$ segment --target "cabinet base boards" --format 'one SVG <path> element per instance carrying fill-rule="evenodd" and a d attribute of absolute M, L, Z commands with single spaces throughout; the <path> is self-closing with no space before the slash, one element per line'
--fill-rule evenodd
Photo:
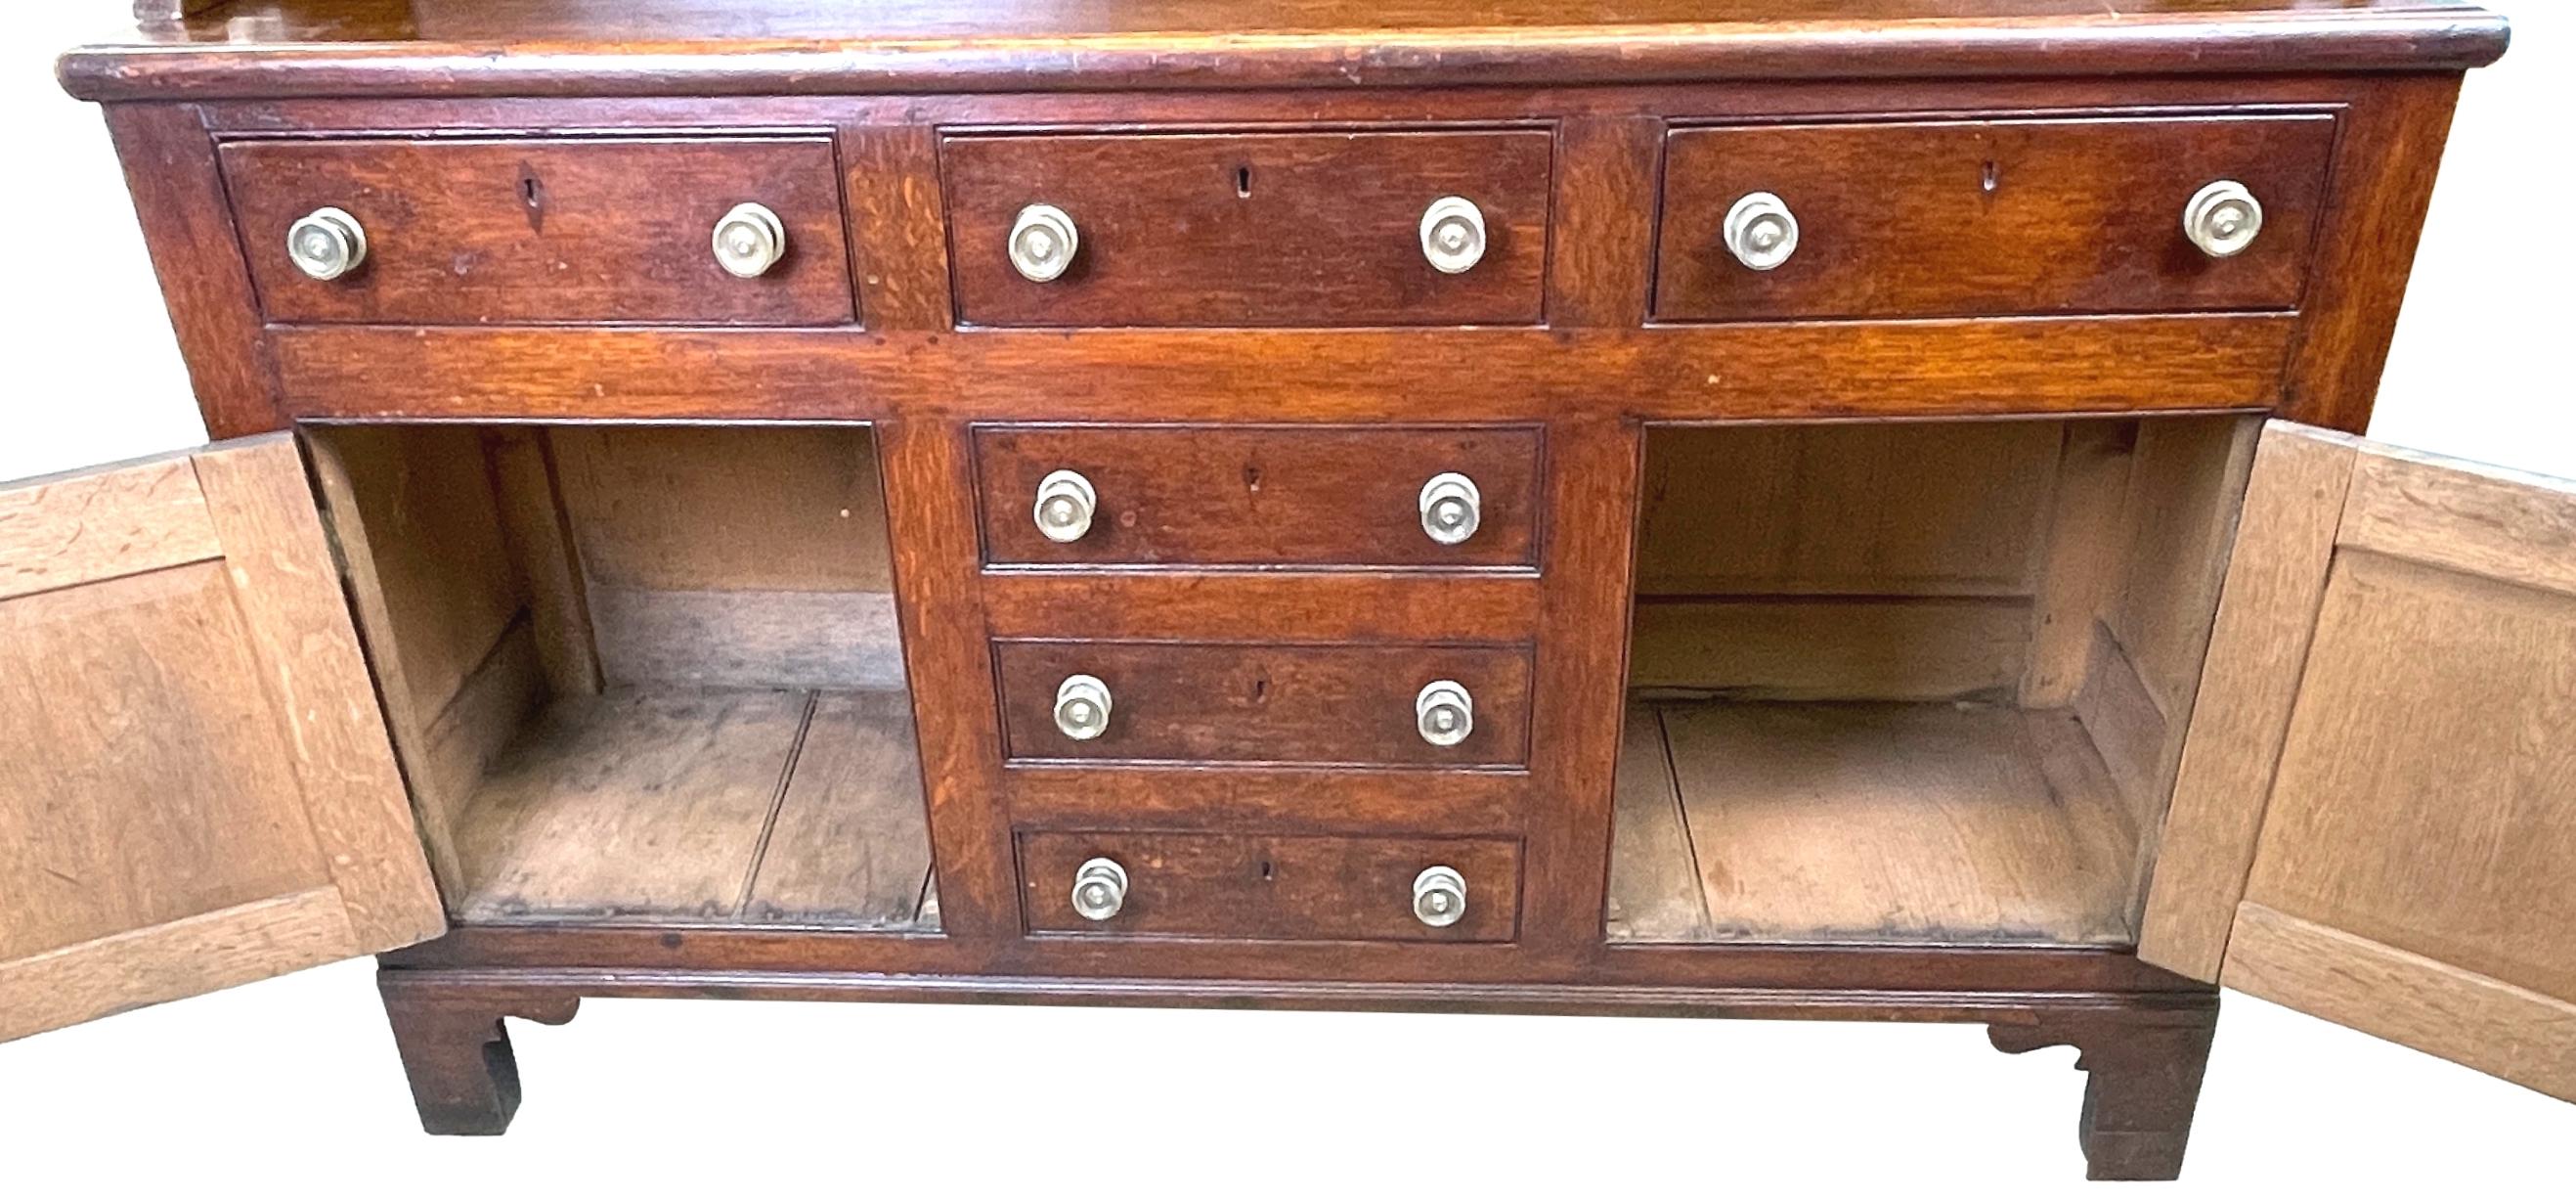
<path fill-rule="evenodd" d="M 1986 1024 L 1995 1047 L 2014 1053 L 2055 1045 L 2074 1045 L 2089 1079 L 2078 1131 L 2092 1179 L 2173 1179 L 2180 1169 L 2219 1007 L 2216 991 L 2195 985 L 2157 991 L 2044 991 L 1542 982 L 1378 982 L 815 971 L 419 968 L 387 964 L 378 980 L 426 1130 L 434 1134 L 497 1134 L 505 1129 L 519 1102 L 519 1077 L 503 1020 L 514 1016 L 556 1025 L 570 1020 L 581 998 L 708 998 L 818 1001 L 1040 1003 L 1094 1006 L 1902 1021 Z"/>

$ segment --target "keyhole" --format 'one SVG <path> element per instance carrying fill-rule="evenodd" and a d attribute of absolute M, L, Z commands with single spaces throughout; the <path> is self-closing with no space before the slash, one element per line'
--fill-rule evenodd
<path fill-rule="evenodd" d="M 1265 883 L 1274 879 L 1275 870 L 1273 862 L 1265 860 L 1260 863 L 1260 876 Z"/>
<path fill-rule="evenodd" d="M 1982 190 L 1990 194 L 1995 192 L 1999 185 L 1999 167 L 1996 161 L 1988 160 L 1983 164 L 1982 179 Z"/>
<path fill-rule="evenodd" d="M 1264 702 L 1266 698 L 1268 683 L 1266 677 L 1258 677 L 1254 682 L 1252 689 L 1252 699 L 1257 704 Z"/>
<path fill-rule="evenodd" d="M 1239 165 L 1235 173 L 1235 186 L 1239 198 L 1248 198 L 1251 193 L 1251 173 L 1248 165 Z"/>
<path fill-rule="evenodd" d="M 1258 493 L 1262 488 L 1263 472 L 1257 465 L 1247 465 L 1243 472 L 1243 480 L 1248 492 Z"/>
<path fill-rule="evenodd" d="M 532 230 L 541 233 L 544 216 L 544 202 L 541 184 L 531 169 L 523 165 L 519 177 L 519 188 L 524 208 Z"/>

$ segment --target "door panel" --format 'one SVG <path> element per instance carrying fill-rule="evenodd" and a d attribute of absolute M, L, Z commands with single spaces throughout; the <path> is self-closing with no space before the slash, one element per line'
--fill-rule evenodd
<path fill-rule="evenodd" d="M 2229 985 L 2576 1100 L 2576 851 L 2576 484 L 2507 475 L 2276 422 L 2263 443 L 2149 902 L 2139 953 L 2150 962 Z"/>
<path fill-rule="evenodd" d="M 445 926 L 294 442 L 281 434 L 177 456 L 0 488 L 0 744 L 0 942 L 0 1039 L 432 937 Z"/>

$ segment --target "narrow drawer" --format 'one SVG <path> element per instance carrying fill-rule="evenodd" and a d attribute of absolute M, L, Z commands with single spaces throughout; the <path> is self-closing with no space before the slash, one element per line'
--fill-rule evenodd
<path fill-rule="evenodd" d="M 833 146 L 828 138 L 731 136 L 686 138 L 371 139 L 237 142 L 221 148 L 222 166 L 264 311 L 274 321 L 446 324 L 620 321 L 768 325 L 838 324 L 852 321 L 854 311 Z M 324 207 L 344 211 L 363 232 L 364 254 L 355 268 L 330 280 L 311 277 L 287 255 L 289 229 Z M 777 219 L 784 254 L 755 277 L 739 277 L 718 263 L 713 240 L 718 223 L 745 202 L 765 206 Z"/>
<path fill-rule="evenodd" d="M 1542 130 L 1152 134 L 957 135 L 944 140 L 941 152 L 959 318 L 966 323 L 1001 326 L 1272 326 L 1530 324 L 1542 319 L 1552 137 Z M 1434 267 L 1423 247 L 1425 211 L 1453 195 L 1472 204 L 1483 224 L 1483 256 L 1456 274 Z M 1033 204 L 1050 206 L 1072 225 L 1071 255 L 1052 279 L 1031 279 L 1013 262 L 1014 229 Z"/>
<path fill-rule="evenodd" d="M 996 564 L 1239 566 L 1534 567 L 1542 434 L 1534 427 L 1410 428 L 1327 426 L 985 426 L 973 433 L 986 562 Z M 1038 523 L 1039 494 L 1051 475 L 1068 471 L 1079 477 L 1091 496 L 1087 526 L 1058 542 Z M 1441 503 L 1473 505 L 1473 528 L 1463 538 L 1441 509 L 1426 517 L 1426 503 Z M 1432 486 L 1441 475 L 1461 476 L 1472 487 L 1471 501 Z"/>
<path fill-rule="evenodd" d="M 1668 138 L 1654 310 L 1664 320 L 1935 316 L 2290 308 L 2300 301 L 2333 145 L 2334 119 L 2326 115 L 1990 120 L 1707 128 L 1676 131 Z M 2231 257 L 2212 257 L 2186 235 L 2185 210 L 2204 187 L 2222 181 L 2241 182 L 2262 206 L 2262 225 L 2251 245 Z M 1746 196 L 1775 195 L 1794 218 L 1798 237 L 1786 260 L 1766 271 L 1747 266 L 1728 245 L 1727 217 Z"/>
<path fill-rule="evenodd" d="M 1521 846 L 1509 838 L 1360 838 L 1335 836 L 1022 831 L 1017 838 L 1025 928 L 1034 933 L 1307 940 L 1502 942 L 1516 937 Z M 1112 913 L 1088 917 L 1077 907 L 1073 888 L 1085 865 L 1096 859 L 1118 864 L 1110 878 L 1124 878 Z M 1454 874 L 1455 901 L 1425 900 L 1423 907 L 1438 919 L 1456 905 L 1452 923 L 1432 925 L 1416 913 L 1416 892 L 1428 870 L 1445 867 Z"/>
<path fill-rule="evenodd" d="M 1527 646 L 1201 644 L 1107 641 L 1002 640 L 994 643 L 1006 755 L 1011 760 L 1475 767 L 1518 767 L 1528 760 L 1531 653 Z M 1426 735 L 1420 706 L 1423 690 L 1444 681 L 1458 685 L 1468 696 L 1464 737 Z M 1086 715 L 1066 692 L 1067 679 L 1093 679 L 1108 696 L 1106 724 L 1092 737 L 1077 736 Z"/>

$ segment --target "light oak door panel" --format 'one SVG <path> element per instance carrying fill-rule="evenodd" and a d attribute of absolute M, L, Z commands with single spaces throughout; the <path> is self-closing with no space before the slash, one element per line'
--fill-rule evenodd
<path fill-rule="evenodd" d="M 2277 422 L 2265 433 L 2142 928 L 2140 957 L 2461 1062 L 2562 1098 L 2576 1101 L 2576 483 L 2517 476 Z"/>
<path fill-rule="evenodd" d="M 0 1040 L 309 966 L 422 941 L 444 931 L 444 919 L 296 446 L 282 435 L 0 488 L 0 757 Z"/>

